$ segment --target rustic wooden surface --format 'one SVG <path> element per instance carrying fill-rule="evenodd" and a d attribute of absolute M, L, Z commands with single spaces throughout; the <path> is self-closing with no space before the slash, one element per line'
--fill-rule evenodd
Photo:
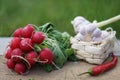
<path fill-rule="evenodd" d="M 80 76 L 77 76 L 78 74 L 86 71 L 90 68 L 96 65 L 92 65 L 82 61 L 76 62 L 67 62 L 61 70 L 55 70 L 49 73 L 45 72 L 45 71 L 38 67 L 34 67 L 30 72 L 29 74 L 25 75 L 19 75 L 14 72 L 10 71 L 7 67 L 5 63 L 6 59 L 3 58 L 3 56 L 0 56 L 0 80 L 120 80 L 120 62 L 119 60 L 117 66 L 113 69 L 105 73 L 95 77 L 88 75 L 88 74 Z M 120 56 L 119 59 L 120 61 Z"/>

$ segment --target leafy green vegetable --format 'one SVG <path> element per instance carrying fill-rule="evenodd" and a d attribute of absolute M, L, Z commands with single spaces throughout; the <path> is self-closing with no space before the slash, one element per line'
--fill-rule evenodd
<path fill-rule="evenodd" d="M 54 68 L 53 69 L 53 65 L 49 64 L 45 64 L 47 65 L 43 65 L 43 67 L 47 72 L 51 72 Z"/>
<path fill-rule="evenodd" d="M 65 63 L 67 59 L 64 55 L 57 42 L 58 41 L 48 38 L 43 42 L 45 46 L 46 46 L 52 50 L 54 54 L 54 61 L 58 67 L 62 67 L 64 63 Z"/>
<path fill-rule="evenodd" d="M 75 61 L 76 59 L 75 54 L 74 56 L 74 51 L 71 47 L 70 42 L 70 38 L 71 36 L 66 32 L 64 32 L 62 33 L 54 29 L 53 28 L 54 25 L 50 23 L 47 23 L 42 26 L 39 26 L 39 31 L 40 31 L 44 32 L 47 37 L 42 44 L 39 45 L 41 48 L 46 47 L 50 48 L 53 52 L 54 54 L 54 62 L 59 68 L 63 67 L 63 66 L 68 59 L 71 60 Z M 45 65 L 44 68 L 45 69 L 48 71 L 51 71 L 52 69 L 53 68 L 49 65 Z"/>

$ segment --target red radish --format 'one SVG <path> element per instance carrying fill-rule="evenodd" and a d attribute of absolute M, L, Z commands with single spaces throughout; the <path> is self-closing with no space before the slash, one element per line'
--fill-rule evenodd
<path fill-rule="evenodd" d="M 14 71 L 15 69 L 15 72 L 19 73 L 17 74 L 21 74 L 25 73 L 26 69 L 26 68 L 25 64 L 21 63 L 17 63 L 15 66 Z"/>
<path fill-rule="evenodd" d="M 27 69 L 31 69 L 31 66 L 29 62 L 22 56 L 15 55 L 11 57 L 14 58 L 18 58 L 22 60 L 22 63 L 23 61 L 26 65 Z"/>
<path fill-rule="evenodd" d="M 17 55 L 22 56 L 24 54 L 22 50 L 19 48 L 17 48 L 13 50 L 11 54 L 12 55 Z"/>
<path fill-rule="evenodd" d="M 28 62 L 32 65 L 33 65 L 37 62 L 33 59 L 35 59 L 39 56 L 38 55 L 35 51 L 30 51 L 32 52 L 27 53 L 26 58 Z"/>
<path fill-rule="evenodd" d="M 33 42 L 38 44 L 42 43 L 45 37 L 44 33 L 42 32 L 37 32 L 39 31 L 35 32 L 34 32 L 32 36 L 32 40 Z"/>
<path fill-rule="evenodd" d="M 14 49 L 11 53 L 11 56 L 17 55 L 18 56 L 23 56 L 23 54 L 24 54 L 22 50 L 18 48 Z M 16 62 L 21 62 L 21 59 L 19 58 L 11 58 Z"/>
<path fill-rule="evenodd" d="M 29 38 L 24 38 L 20 43 L 20 48 L 24 51 L 31 51 L 32 50 L 34 45 L 31 39 Z"/>
<path fill-rule="evenodd" d="M 15 30 L 13 34 L 14 37 L 21 37 L 22 35 L 22 29 L 24 28 L 19 28 Z"/>
<path fill-rule="evenodd" d="M 25 38 L 30 38 L 34 30 L 34 28 L 32 24 L 29 24 L 25 26 L 22 30 L 22 36 Z"/>
<path fill-rule="evenodd" d="M 8 59 L 6 65 L 7 63 L 7 67 L 10 69 L 14 69 L 16 63 L 11 59 Z"/>
<path fill-rule="evenodd" d="M 10 43 L 10 48 L 13 49 L 21 47 L 20 46 L 21 39 L 18 37 L 13 37 L 13 38 Z"/>
<path fill-rule="evenodd" d="M 11 54 L 12 50 L 10 47 L 9 50 L 8 48 L 5 54 L 5 58 L 7 59 L 10 59 L 11 58 Z"/>
<path fill-rule="evenodd" d="M 45 48 L 41 50 L 39 54 L 39 57 L 41 61 L 48 61 L 44 64 L 48 64 L 52 63 L 54 56 L 51 50 L 47 48 Z"/>

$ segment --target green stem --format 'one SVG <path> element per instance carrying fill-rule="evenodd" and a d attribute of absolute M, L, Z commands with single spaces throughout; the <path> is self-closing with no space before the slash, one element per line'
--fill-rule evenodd
<path fill-rule="evenodd" d="M 38 50 L 36 51 L 41 51 L 41 48 L 37 45 L 35 45 L 35 48 Z"/>
<path fill-rule="evenodd" d="M 32 24 L 36 30 L 37 29 L 39 32 L 39 29 L 36 25 Z"/>
<path fill-rule="evenodd" d="M 100 22 L 95 24 L 98 25 L 96 26 L 101 27 L 114 22 L 120 20 L 120 15 L 118 15 L 116 16 L 111 18 Z"/>
<path fill-rule="evenodd" d="M 77 75 L 80 76 L 86 74 L 90 74 L 90 72 L 85 72 Z"/>

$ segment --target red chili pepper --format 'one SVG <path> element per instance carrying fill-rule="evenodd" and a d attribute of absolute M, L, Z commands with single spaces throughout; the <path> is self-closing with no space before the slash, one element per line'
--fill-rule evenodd
<path fill-rule="evenodd" d="M 118 57 L 116 56 L 112 53 L 112 60 L 109 62 L 102 64 L 99 65 L 94 67 L 93 68 L 88 70 L 88 72 L 84 72 L 84 73 L 77 75 L 79 76 L 83 74 L 86 74 L 87 73 L 93 76 L 97 76 L 98 75 L 111 69 L 115 67 L 118 61 Z"/>

